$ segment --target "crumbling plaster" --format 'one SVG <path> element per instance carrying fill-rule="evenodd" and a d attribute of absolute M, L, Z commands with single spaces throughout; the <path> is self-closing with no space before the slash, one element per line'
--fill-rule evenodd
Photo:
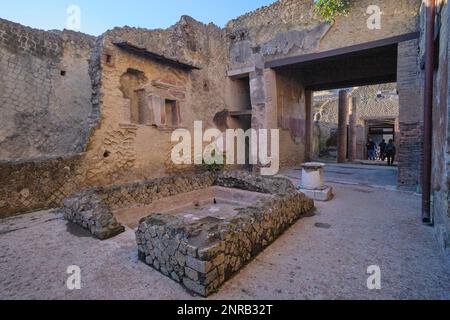
<path fill-rule="evenodd" d="M 450 182 L 449 179 L 450 151 L 448 147 L 450 134 L 449 130 L 450 86 L 450 46 L 448 45 L 450 38 L 450 6 L 446 3 L 442 2 L 438 9 L 441 28 L 440 34 L 439 59 L 439 66 L 436 73 L 433 125 L 433 165 L 432 170 L 433 212 L 436 234 L 439 241 L 445 253 L 450 257 L 450 235 L 449 186 Z"/>
<path fill-rule="evenodd" d="M 147 81 L 141 84 L 146 99 L 153 94 L 161 95 L 161 91 L 170 91 L 171 99 L 177 99 L 180 104 L 181 121 L 178 126 L 168 129 L 185 128 L 192 131 L 195 120 L 203 120 L 205 128 L 212 127 L 214 115 L 225 108 L 225 99 L 221 85 L 225 77 L 225 68 L 220 65 L 220 57 L 225 57 L 226 51 L 222 43 L 223 31 L 214 25 L 204 25 L 188 17 L 183 17 L 178 24 L 166 30 L 151 30 L 128 28 L 117 28 L 103 35 L 102 52 L 112 56 L 112 65 L 106 63 L 104 57 L 100 58 L 101 71 L 100 104 L 102 115 L 101 127 L 94 132 L 86 158 L 95 160 L 95 168 L 90 171 L 100 183 L 146 179 L 163 176 L 173 169 L 169 158 L 171 151 L 171 131 L 155 127 L 151 123 L 141 124 L 131 123 L 129 115 L 130 101 L 124 95 L 119 85 L 121 77 L 131 68 L 142 72 Z M 126 41 L 138 46 L 147 48 L 153 52 L 201 66 L 201 70 L 182 70 L 126 52 L 114 45 L 115 41 Z M 159 89 L 155 82 L 173 89 Z M 111 155 L 104 157 L 106 150 Z"/>
<path fill-rule="evenodd" d="M 252 128 L 275 128 L 283 99 L 279 99 L 276 88 L 284 86 L 287 81 L 273 71 L 264 70 L 265 53 L 274 58 L 324 50 L 410 32 L 417 29 L 417 13 L 419 0 L 402 0 L 400 5 L 391 1 L 378 1 L 385 12 L 383 30 L 371 32 L 360 22 L 364 13 L 359 9 L 352 9 L 349 16 L 338 20 L 330 27 L 312 16 L 311 1 L 281 0 L 269 6 L 233 20 L 223 30 L 213 24 L 205 25 L 185 15 L 170 29 L 150 30 L 126 27 L 112 29 L 96 39 L 85 35 L 68 32 L 46 32 L 27 28 L 2 20 L 0 26 L 0 67 L 9 70 L 0 74 L 4 83 L 9 83 L 5 76 L 14 78 L 17 69 L 23 89 L 0 86 L 1 105 L 3 114 L 0 158 L 4 161 L 1 194 L 0 211 L 5 215 L 50 207 L 60 204 L 64 197 L 83 188 L 152 178 L 192 169 L 184 167 L 175 167 L 169 160 L 170 134 L 151 125 L 130 123 L 127 108 L 129 102 L 120 89 L 120 78 L 130 68 L 142 71 L 148 80 L 145 90 L 156 80 L 175 81 L 185 96 L 181 100 L 181 126 L 192 130 L 193 120 L 203 120 L 205 128 L 213 126 L 213 118 L 220 111 L 236 108 L 232 80 L 227 77 L 227 71 L 236 67 L 250 66 L 249 77 L 250 96 L 253 111 Z M 183 71 L 127 53 L 113 45 L 112 41 L 126 41 L 162 55 L 199 66 L 201 70 Z M 286 166 L 303 162 L 304 144 L 298 134 L 303 129 L 290 126 L 281 132 L 281 165 Z M 303 120 L 304 100 L 293 104 L 292 114 L 297 122 Z M 39 192 L 42 176 L 52 177 L 45 197 Z M 11 127 L 14 118 L 33 119 L 32 123 L 22 121 L 19 127 Z M 31 112 L 23 110 L 29 100 L 38 101 Z M 30 174 L 36 178 L 25 181 L 17 176 Z M 19 71 L 31 69 L 36 71 L 30 75 Z M 234 61 L 234 52 L 237 48 L 239 62 Z M 16 34 L 21 50 L 14 46 Z M 106 63 L 105 54 L 112 55 L 112 60 Z M 17 96 L 17 103 L 6 100 Z M 285 48 L 282 43 L 285 39 L 289 42 Z M 20 37 L 24 32 L 30 39 Z M 39 129 L 31 130 L 35 124 Z M 60 71 L 67 71 L 63 77 Z"/>
<path fill-rule="evenodd" d="M 2 114 L 0 130 L 0 161 L 16 161 L 74 155 L 83 151 L 89 136 L 88 120 L 92 112 L 90 78 L 88 72 L 88 61 L 94 42 L 93 37 L 69 31 L 53 31 L 49 32 L 39 31 L 0 19 L 0 94 L 0 103 Z"/>
<path fill-rule="evenodd" d="M 396 137 L 399 136 L 398 128 L 399 112 L 399 98 L 395 91 L 397 87 L 395 83 L 354 88 L 351 93 L 352 97 L 356 98 L 357 107 L 356 118 L 357 129 L 356 133 L 357 137 L 357 159 L 365 159 L 365 146 L 367 138 L 367 121 L 380 120 L 394 120 L 396 131 Z M 322 92 L 317 95 L 314 108 L 315 124 L 316 133 L 314 137 L 315 148 L 314 153 L 315 157 L 329 155 L 336 147 L 336 138 L 338 123 L 338 95 L 334 92 Z M 383 93 L 381 97 L 377 96 L 379 92 Z"/>
<path fill-rule="evenodd" d="M 418 13 L 421 4 L 421 0 L 384 1 L 375 2 L 363 0 L 353 3 L 348 16 L 338 18 L 332 23 L 326 23 L 320 20 L 314 13 L 313 2 L 308 0 L 281 0 L 269 6 L 264 7 L 230 21 L 226 26 L 227 36 L 229 43 L 229 70 L 236 70 L 254 67 L 257 72 L 254 76 L 253 82 L 264 82 L 263 73 L 257 71 L 263 67 L 264 62 L 287 57 L 330 50 L 338 48 L 381 39 L 412 32 L 419 30 L 419 20 Z M 283 166 L 301 163 L 306 159 L 304 141 L 293 135 L 288 135 L 283 131 L 281 135 L 280 161 Z M 382 12 L 382 28 L 378 30 L 370 30 L 366 27 L 369 16 L 366 12 L 369 5 L 378 5 Z M 268 97 L 263 96 L 272 89 L 258 87 L 259 100 L 257 105 L 253 103 L 254 115 L 254 121 L 265 122 L 256 115 L 268 115 L 268 111 L 264 112 L 260 110 L 267 107 L 270 103 Z M 296 125 L 298 121 L 303 121 L 300 130 L 306 131 L 306 118 L 301 112 L 296 112 L 296 118 L 292 125 L 288 124 L 289 131 L 299 131 Z M 278 107 L 270 110 L 282 110 L 286 99 L 278 97 L 277 101 Z M 277 86 L 286 81 L 282 77 L 277 75 Z M 304 100 L 298 110 L 306 110 Z M 297 73 L 293 78 L 301 79 L 302 75 Z M 280 127 L 286 130 L 286 122 Z M 297 86 L 302 87 L 300 79 Z"/>

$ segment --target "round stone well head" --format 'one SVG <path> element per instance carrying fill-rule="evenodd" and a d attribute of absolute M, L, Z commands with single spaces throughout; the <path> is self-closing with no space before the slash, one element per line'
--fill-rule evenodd
<path fill-rule="evenodd" d="M 324 170 L 325 164 L 316 162 L 310 162 L 302 164 L 302 171 L 301 184 L 299 188 L 309 190 L 321 190 L 325 188 L 324 179 Z"/>

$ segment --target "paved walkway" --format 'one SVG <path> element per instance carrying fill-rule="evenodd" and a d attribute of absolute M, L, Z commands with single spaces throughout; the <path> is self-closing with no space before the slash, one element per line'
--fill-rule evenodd
<path fill-rule="evenodd" d="M 383 188 L 389 190 L 396 190 L 397 186 L 397 179 L 398 169 L 395 167 L 372 165 L 346 164 L 326 163 L 325 172 L 325 179 L 327 183 L 332 183 L 352 185 L 368 186 L 378 188 Z M 292 179 L 296 182 L 301 176 L 301 168 L 293 168 L 282 171 L 281 174 Z"/>
<path fill-rule="evenodd" d="M 357 185 L 332 184 L 335 189 L 335 200 L 327 203 L 317 203 L 316 216 L 301 220 L 297 223 L 222 288 L 212 299 L 450 299 L 450 264 L 442 255 L 430 227 L 423 226 L 420 222 L 420 198 L 416 195 Z M 0 299 L 201 299 L 191 295 L 174 282 L 138 261 L 134 233 L 130 230 L 114 239 L 102 242 L 92 238 L 84 231 L 65 222 L 57 210 L 29 214 L 0 222 Z M 65 284 L 67 279 L 66 270 L 69 265 L 79 265 L 82 270 L 82 290 L 68 291 Z M 367 268 L 372 265 L 380 266 L 382 274 L 382 289 L 372 291 L 367 288 Z"/>

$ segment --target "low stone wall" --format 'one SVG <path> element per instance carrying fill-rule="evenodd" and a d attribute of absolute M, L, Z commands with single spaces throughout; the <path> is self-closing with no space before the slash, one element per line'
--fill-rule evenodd
<path fill-rule="evenodd" d="M 302 217 L 310 214 L 314 207 L 314 202 L 303 194 L 297 192 L 290 181 L 280 178 L 257 177 L 244 172 L 229 172 L 219 174 L 216 178 L 214 184 L 220 186 L 267 193 L 275 196 L 271 199 L 260 201 L 252 206 L 240 210 L 236 216 L 226 220 L 222 220 L 210 217 L 188 224 L 177 216 L 159 214 L 150 216 L 141 220 L 140 225 L 136 233 L 140 259 L 165 275 L 180 283 L 188 289 L 203 296 L 207 296 L 217 291 L 224 282 L 229 279 L 247 263 L 282 234 L 289 227 Z"/>
<path fill-rule="evenodd" d="M 77 193 L 64 200 L 63 211 L 67 220 L 77 224 L 88 230 L 96 237 L 103 240 L 113 237 L 124 231 L 126 229 L 119 224 L 113 215 L 113 211 L 125 208 L 129 208 L 151 204 L 153 201 L 183 193 L 201 189 L 207 188 L 213 185 L 215 178 L 213 174 L 206 173 L 194 175 L 196 174 L 172 177 L 168 177 L 118 186 L 103 187 L 92 189 Z"/>
<path fill-rule="evenodd" d="M 93 192 L 81 194 L 74 197 L 64 200 L 64 215 L 65 219 L 79 225 L 88 230 L 96 237 L 101 240 L 109 239 L 125 231 L 125 228 L 115 219 L 107 205 Z"/>
<path fill-rule="evenodd" d="M 136 236 L 140 260 L 200 295 L 207 296 L 217 290 L 222 284 L 271 243 L 300 218 L 311 213 L 315 203 L 301 193 L 297 192 L 293 184 L 287 179 L 255 176 L 247 172 L 224 172 L 219 174 L 205 173 L 163 178 L 119 186 L 105 187 L 87 190 L 73 195 L 65 200 L 63 209 L 66 219 L 88 230 L 96 237 L 102 240 L 116 236 L 126 229 L 118 223 L 112 212 L 116 210 L 148 205 L 157 200 L 197 190 L 202 190 L 214 186 L 239 189 L 273 195 L 239 211 L 232 218 L 224 220 L 210 217 L 190 223 L 177 216 L 166 214 L 155 214 L 141 220 Z"/>
<path fill-rule="evenodd" d="M 0 162 L 0 219 L 6 218 L 17 214 L 47 209 L 60 207 L 65 198 L 84 187 L 84 183 L 85 177 L 77 171 L 82 161 L 82 156 L 74 156 L 76 157 L 65 158 L 36 160 L 32 162 Z"/>

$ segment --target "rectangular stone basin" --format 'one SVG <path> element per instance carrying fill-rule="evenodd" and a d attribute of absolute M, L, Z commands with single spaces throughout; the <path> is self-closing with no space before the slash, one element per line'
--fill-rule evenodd
<path fill-rule="evenodd" d="M 273 195 L 217 186 L 211 187 L 180 194 L 157 200 L 150 205 L 131 208 L 127 208 L 114 211 L 113 214 L 120 223 L 134 229 L 138 228 L 140 220 L 153 214 L 170 214 L 184 220 L 186 223 L 199 221 L 206 218 L 213 218 L 223 220 L 234 217 L 242 209 L 256 203 L 261 200 L 270 199 Z"/>
<path fill-rule="evenodd" d="M 189 290 L 205 297 L 217 291 L 224 282 L 229 279 L 276 239 L 300 218 L 311 214 L 315 203 L 297 190 L 288 179 L 253 176 L 249 173 L 227 172 L 217 176 L 211 187 L 156 200 L 149 206 L 116 212 L 116 217 L 125 224 L 135 227 L 136 221 L 141 217 L 136 233 L 139 257 L 145 263 L 181 284 Z"/>
<path fill-rule="evenodd" d="M 284 178 L 256 176 L 248 172 L 233 171 L 181 175 L 137 182 L 129 184 L 89 189 L 72 195 L 64 201 L 63 211 L 66 219 L 87 229 L 97 238 L 103 240 L 113 237 L 124 231 L 126 226 L 135 229 L 137 245 L 140 260 L 194 292 L 202 296 L 207 296 L 217 291 L 224 282 L 229 279 L 275 240 L 286 230 L 299 219 L 312 213 L 314 202 L 296 189 L 290 181 Z"/>

